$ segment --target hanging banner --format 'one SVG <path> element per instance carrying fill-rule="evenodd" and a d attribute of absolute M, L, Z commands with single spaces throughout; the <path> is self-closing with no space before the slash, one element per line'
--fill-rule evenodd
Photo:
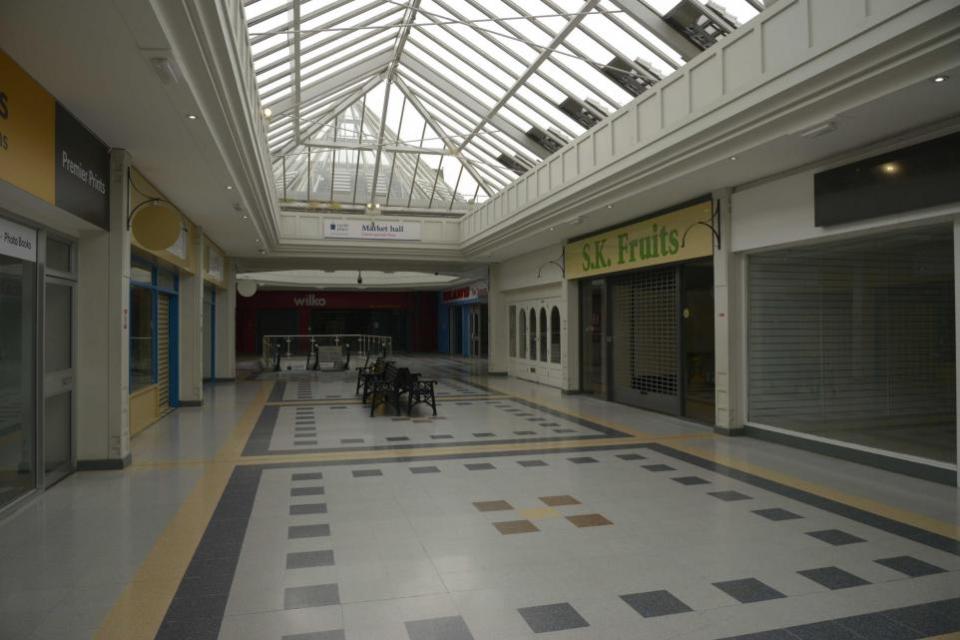
<path fill-rule="evenodd" d="M 421 237 L 421 224 L 417 222 L 407 222 L 364 219 L 340 219 L 326 218 L 324 222 L 324 236 L 328 238 L 392 240 L 409 241 L 419 241 Z"/>
<path fill-rule="evenodd" d="M 33 229 L 26 227 L 0 217 L 0 255 L 3 255 L 36 263 L 37 257 L 37 232 Z"/>
<path fill-rule="evenodd" d="M 714 236 L 707 224 L 712 224 L 712 203 L 707 201 L 686 208 L 614 229 L 567 244 L 565 251 L 565 275 L 567 280 L 693 259 L 712 255 Z"/>

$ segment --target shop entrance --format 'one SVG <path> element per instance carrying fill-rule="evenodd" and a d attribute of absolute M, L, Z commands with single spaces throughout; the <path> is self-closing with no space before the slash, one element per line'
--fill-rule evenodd
<path fill-rule="evenodd" d="M 655 411 L 684 416 L 711 424 L 714 419 L 714 390 L 713 266 L 710 260 L 635 271 L 625 275 L 582 281 L 581 286 L 582 365 L 581 384 L 584 391 L 601 397 Z"/>
<path fill-rule="evenodd" d="M 469 316 L 470 356 L 482 358 L 487 356 L 487 305 L 483 304 L 479 304 L 470 306 Z"/>

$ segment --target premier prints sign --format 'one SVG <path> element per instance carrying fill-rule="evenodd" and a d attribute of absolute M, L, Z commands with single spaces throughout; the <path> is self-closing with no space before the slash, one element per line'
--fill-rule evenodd
<path fill-rule="evenodd" d="M 37 235 L 36 231 L 0 217 L 0 255 L 3 255 L 36 263 L 37 249 Z"/>
<path fill-rule="evenodd" d="M 417 222 L 410 222 L 388 221 L 365 219 L 336 219 L 326 218 L 324 224 L 324 237 L 329 238 L 416 241 L 421 240 L 421 224 Z"/>
<path fill-rule="evenodd" d="M 711 224 L 712 204 L 708 201 L 579 240 L 568 244 L 565 251 L 565 274 L 568 279 L 573 279 L 687 260 L 713 255 L 713 236 L 711 230 L 701 222 Z"/>

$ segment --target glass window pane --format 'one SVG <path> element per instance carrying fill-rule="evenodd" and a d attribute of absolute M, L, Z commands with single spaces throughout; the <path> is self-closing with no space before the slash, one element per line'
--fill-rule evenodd
<path fill-rule="evenodd" d="M 519 316 L 520 325 L 519 334 L 519 344 L 520 348 L 519 357 L 525 359 L 527 350 L 526 337 L 526 312 L 521 309 Z"/>
<path fill-rule="evenodd" d="M 509 308 L 508 316 L 509 328 L 509 357 L 516 357 L 516 331 L 517 329 L 516 306 L 512 305 Z"/>
<path fill-rule="evenodd" d="M 162 270 L 158 270 L 157 279 L 157 286 L 160 288 L 170 290 L 176 290 L 177 282 L 177 277 L 174 273 Z"/>
<path fill-rule="evenodd" d="M 72 272 L 72 248 L 71 244 L 48 236 L 46 250 L 47 254 L 46 259 L 46 268 L 67 273 Z"/>
<path fill-rule="evenodd" d="M 528 313 L 530 334 L 529 335 L 529 357 L 532 361 L 537 359 L 537 322 L 536 311 L 531 308 Z"/>
<path fill-rule="evenodd" d="M 144 283 L 147 284 L 152 284 L 152 270 L 148 267 L 144 267 L 136 265 L 131 265 L 131 281 Z"/>
<path fill-rule="evenodd" d="M 554 306 L 551 312 L 550 327 L 551 363 L 561 363 L 560 324 L 560 313 L 558 307 Z"/>
<path fill-rule="evenodd" d="M 542 307 L 539 312 L 540 322 L 540 360 L 545 362 L 547 359 L 547 340 L 548 336 L 547 317 L 546 310 Z"/>
<path fill-rule="evenodd" d="M 154 319 L 153 308 L 153 292 L 149 289 L 137 287 L 132 287 L 130 293 L 130 381 L 131 393 L 153 383 L 153 350 Z"/>
<path fill-rule="evenodd" d="M 44 350 L 45 372 L 50 373 L 70 369 L 72 365 L 72 303 L 73 291 L 72 287 L 48 282 L 46 286 L 46 297 L 44 343 Z"/>

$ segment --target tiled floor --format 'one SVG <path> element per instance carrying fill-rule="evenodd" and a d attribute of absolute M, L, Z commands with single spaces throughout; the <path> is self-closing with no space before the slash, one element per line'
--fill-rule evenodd
<path fill-rule="evenodd" d="M 724 439 L 690 423 L 509 380 L 471 376 L 471 362 L 425 357 L 411 364 L 446 382 L 436 421 L 424 411 L 423 422 L 370 415 L 353 397 L 355 377 L 328 373 L 289 379 L 280 385 L 256 382 L 217 387 L 214 399 L 203 409 L 182 410 L 134 441 L 135 466 L 123 472 L 77 473 L 0 524 L 0 638 L 357 640 L 661 639 L 921 638 L 960 631 L 960 562 L 956 490 L 744 438 Z M 917 495 L 914 514 L 903 505 L 906 492 Z M 816 477 L 790 471 L 822 470 Z"/>

